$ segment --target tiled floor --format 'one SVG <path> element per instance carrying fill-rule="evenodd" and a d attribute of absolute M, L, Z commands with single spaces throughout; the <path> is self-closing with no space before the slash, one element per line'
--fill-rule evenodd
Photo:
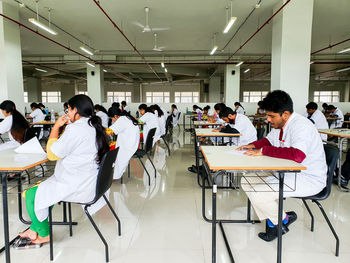
<path fill-rule="evenodd" d="M 211 225 L 203 220 L 201 212 L 201 192 L 194 174 L 187 172 L 187 167 L 194 162 L 193 145 L 189 133 L 185 136 L 177 131 L 170 140 L 171 156 L 168 157 L 163 143 L 155 153 L 154 159 L 157 170 L 157 178 L 155 178 L 151 164 L 146 160 L 146 166 L 152 177 L 152 182 L 149 188 L 147 177 L 139 163 L 133 159 L 131 163 L 131 178 L 124 177 L 124 185 L 118 181 L 114 182 L 110 194 L 110 199 L 122 222 L 122 237 L 117 237 L 117 224 L 106 207 L 99 211 L 94 218 L 108 242 L 110 250 L 110 262 L 131 263 L 145 262 L 160 263 L 192 263 L 211 262 Z M 298 221 L 291 226 L 290 232 L 283 237 L 283 263 L 306 262 L 328 263 L 335 262 L 350 262 L 350 194 L 340 192 L 334 187 L 332 194 L 323 204 L 341 240 L 340 258 L 334 257 L 335 241 L 316 206 L 311 205 L 316 217 L 315 232 L 309 230 L 310 223 L 309 216 L 299 200 L 291 199 L 285 202 L 286 209 L 297 211 Z M 80 224 L 73 229 L 74 236 L 69 238 L 68 227 L 62 226 L 54 226 L 54 246 L 55 262 L 105 262 L 104 247 L 79 205 L 73 205 L 73 219 Z M 276 241 L 267 243 L 257 238 L 257 234 L 264 229 L 264 224 L 226 224 L 225 228 L 237 263 L 268 263 L 276 261 Z M 246 196 L 238 191 L 220 191 L 218 195 L 218 216 L 229 218 L 243 218 L 245 214 Z M 40 249 L 32 250 L 11 250 L 12 262 L 49 262 L 49 246 L 46 245 Z M 10 213 L 10 234 L 13 236 L 26 227 L 17 218 L 17 195 L 12 194 L 9 201 Z M 225 248 L 222 236 L 218 228 L 217 243 L 217 262 L 230 262 Z M 54 210 L 55 219 L 60 219 L 62 215 L 61 207 L 57 205 Z M 2 215 L 1 213 L 0 241 L 3 245 Z M 211 208 L 207 207 L 206 213 L 210 218 Z M 209 190 L 206 204 L 210 204 Z M 5 261 L 3 253 L 0 257 L 1 262 Z"/>

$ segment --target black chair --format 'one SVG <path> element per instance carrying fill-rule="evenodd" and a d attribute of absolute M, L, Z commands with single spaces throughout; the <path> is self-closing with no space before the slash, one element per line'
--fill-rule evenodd
<path fill-rule="evenodd" d="M 156 128 L 152 128 L 154 129 L 149 130 L 146 140 L 145 146 L 144 149 L 138 149 L 132 157 L 133 158 L 138 158 L 141 164 L 146 172 L 148 176 L 149 182 L 149 186 L 150 184 L 150 175 L 145 166 L 143 162 L 142 163 L 142 158 L 146 155 L 147 157 L 150 161 L 155 171 L 155 178 L 156 176 L 156 169 L 149 155 L 149 153 L 151 150 L 153 146 L 153 140 L 156 130 Z"/>
<path fill-rule="evenodd" d="M 181 129 L 180 126 L 179 122 L 181 114 L 181 113 L 180 111 L 177 119 L 177 121 L 179 129 L 180 130 Z M 185 130 L 185 127 L 184 128 Z"/>
<path fill-rule="evenodd" d="M 25 143 L 26 142 L 35 137 L 39 138 L 41 131 L 42 128 L 40 127 L 34 127 L 32 126 L 28 128 L 25 133 L 23 142 Z"/>
<path fill-rule="evenodd" d="M 87 203 L 77 203 L 84 206 L 84 211 L 105 246 L 105 250 L 106 262 L 109 262 L 109 258 L 108 245 L 106 241 L 93 219 L 88 210 L 89 207 L 94 204 L 102 197 L 103 197 L 112 213 L 118 222 L 118 235 L 121 236 L 121 223 L 116 213 L 105 195 L 106 191 L 110 189 L 113 179 L 114 168 L 119 148 L 108 152 L 104 156 L 101 162 L 99 172 L 97 176 L 96 191 L 95 197 L 91 202 Z M 50 260 L 53 261 L 53 245 L 52 222 L 52 213 L 50 208 L 49 210 L 50 236 Z M 70 235 L 72 235 L 72 221 L 70 205 L 72 203 L 68 203 L 69 205 L 69 217 Z"/>
<path fill-rule="evenodd" d="M 0 140 L 1 140 L 3 144 L 4 142 L 4 141 L 2 137 L 0 135 Z"/>
<path fill-rule="evenodd" d="M 263 138 L 264 138 L 265 128 L 257 128 L 257 139 L 259 140 Z"/>
<path fill-rule="evenodd" d="M 166 135 L 167 137 L 168 132 L 171 127 L 172 123 L 171 125 L 171 118 L 167 118 L 166 125 L 166 130 L 165 134 L 160 137 L 163 139 L 163 140 L 168 150 L 169 155 L 170 157 L 170 149 L 168 144 L 166 140 Z"/>
<path fill-rule="evenodd" d="M 336 250 L 335 254 L 338 258 L 339 254 L 339 239 L 333 227 L 322 206 L 319 201 L 327 199 L 331 193 L 331 189 L 334 172 L 337 162 L 339 155 L 339 151 L 338 147 L 329 144 L 325 144 L 324 147 L 328 169 L 327 176 L 327 184 L 325 188 L 319 193 L 313 196 L 306 197 L 300 198 L 303 202 L 307 210 L 311 217 L 311 231 L 314 232 L 314 217 L 306 201 L 309 200 L 317 204 L 323 215 L 336 240 Z"/>

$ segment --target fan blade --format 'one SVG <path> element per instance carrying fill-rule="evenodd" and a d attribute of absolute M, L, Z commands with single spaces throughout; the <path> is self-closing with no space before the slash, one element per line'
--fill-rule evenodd
<path fill-rule="evenodd" d="M 146 27 L 140 23 L 136 21 L 131 23 L 143 29 Z"/>
<path fill-rule="evenodd" d="M 171 29 L 169 27 L 165 27 L 163 28 L 152 28 L 152 31 L 166 31 Z"/>

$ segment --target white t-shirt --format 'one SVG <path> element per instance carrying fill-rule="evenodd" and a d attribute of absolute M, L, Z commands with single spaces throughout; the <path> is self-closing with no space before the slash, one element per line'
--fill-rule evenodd
<path fill-rule="evenodd" d="M 333 116 L 341 119 L 332 121 L 331 125 L 330 126 L 331 129 L 336 128 L 341 128 L 343 124 L 344 120 L 344 116 L 342 112 L 339 108 L 335 108 L 337 109 L 333 112 L 335 113 L 331 113 L 330 116 Z"/>
<path fill-rule="evenodd" d="M 108 122 L 109 118 L 107 114 L 106 113 L 102 111 L 98 111 L 97 113 L 96 111 L 96 115 L 101 118 L 102 124 L 102 125 L 104 128 L 108 128 Z"/>
<path fill-rule="evenodd" d="M 239 145 L 247 145 L 257 140 L 257 132 L 255 128 L 249 118 L 244 115 L 240 114 L 236 114 L 235 124 L 231 125 L 229 125 L 239 131 L 242 135 L 239 139 Z"/>
<path fill-rule="evenodd" d="M 30 115 L 33 119 L 33 123 L 37 123 L 45 120 L 45 116 L 41 110 L 39 109 L 35 109 L 34 111 L 30 113 Z"/>
<path fill-rule="evenodd" d="M 317 129 L 329 129 L 328 123 L 324 115 L 320 110 L 317 110 L 311 115 L 310 119 L 313 120 L 314 124 L 315 125 Z M 325 134 L 320 134 L 321 138 L 326 141 L 327 139 L 327 135 Z M 309 114 L 307 112 L 304 116 L 308 118 L 308 117 Z"/>
<path fill-rule="evenodd" d="M 237 110 L 235 111 L 239 114 L 245 115 L 245 110 L 242 108 L 244 107 L 238 106 Z"/>
<path fill-rule="evenodd" d="M 13 117 L 14 116 L 10 115 L 6 117 L 5 117 L 3 121 L 1 122 L 0 123 L 0 135 L 3 134 L 8 133 L 8 136 L 11 141 L 15 140 L 14 139 L 12 136 L 10 131 L 12 126 L 13 121 Z"/>
<path fill-rule="evenodd" d="M 154 137 L 153 141 L 153 145 L 159 140 L 161 135 L 160 130 L 158 118 L 155 114 L 148 112 L 147 112 L 140 118 L 141 122 L 145 123 L 143 126 L 143 139 L 145 144 L 146 142 L 148 133 L 150 129 L 156 128 L 155 136 Z"/>

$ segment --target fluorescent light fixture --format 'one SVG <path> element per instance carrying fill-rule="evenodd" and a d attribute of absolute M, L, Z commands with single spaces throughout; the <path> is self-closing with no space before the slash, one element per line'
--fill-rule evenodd
<path fill-rule="evenodd" d="M 88 62 L 86 62 L 86 64 L 92 67 L 94 67 L 96 66 Z"/>
<path fill-rule="evenodd" d="M 350 47 L 345 49 L 344 49 L 338 52 L 338 54 L 340 54 L 350 52 Z"/>
<path fill-rule="evenodd" d="M 217 49 L 219 47 L 215 45 L 210 53 L 210 55 L 213 55 Z"/>
<path fill-rule="evenodd" d="M 31 18 L 29 18 L 28 21 L 32 23 L 42 29 L 50 33 L 50 34 L 57 35 L 57 32 L 56 32 L 50 28 L 36 20 L 37 19 Z"/>
<path fill-rule="evenodd" d="M 26 7 L 25 6 L 25 4 L 21 2 L 20 4 L 19 2 L 19 6 L 22 8 Z"/>
<path fill-rule="evenodd" d="M 350 67 L 346 68 L 344 68 L 342 69 L 336 70 L 337 73 L 346 71 L 350 70 Z"/>
<path fill-rule="evenodd" d="M 237 62 L 236 67 L 242 66 L 241 65 L 245 62 L 242 61 L 238 63 Z"/>
<path fill-rule="evenodd" d="M 244 69 L 244 73 L 246 73 L 250 71 L 250 68 L 249 68 L 245 70 Z"/>
<path fill-rule="evenodd" d="M 223 32 L 224 34 L 228 33 L 228 32 L 234 23 L 236 21 L 237 17 L 231 17 L 226 26 Z"/>
<path fill-rule="evenodd" d="M 164 69 L 166 73 L 168 72 L 166 68 Z"/>
<path fill-rule="evenodd" d="M 105 69 L 103 69 L 103 72 L 109 72 Z"/>
<path fill-rule="evenodd" d="M 93 52 L 86 48 L 82 46 L 79 48 L 86 53 L 92 56 L 94 55 Z"/>
<path fill-rule="evenodd" d="M 47 72 L 47 71 L 39 68 L 35 68 L 35 70 L 42 72 Z"/>
<path fill-rule="evenodd" d="M 166 67 L 165 66 L 163 62 L 161 64 L 162 68 Z"/>

